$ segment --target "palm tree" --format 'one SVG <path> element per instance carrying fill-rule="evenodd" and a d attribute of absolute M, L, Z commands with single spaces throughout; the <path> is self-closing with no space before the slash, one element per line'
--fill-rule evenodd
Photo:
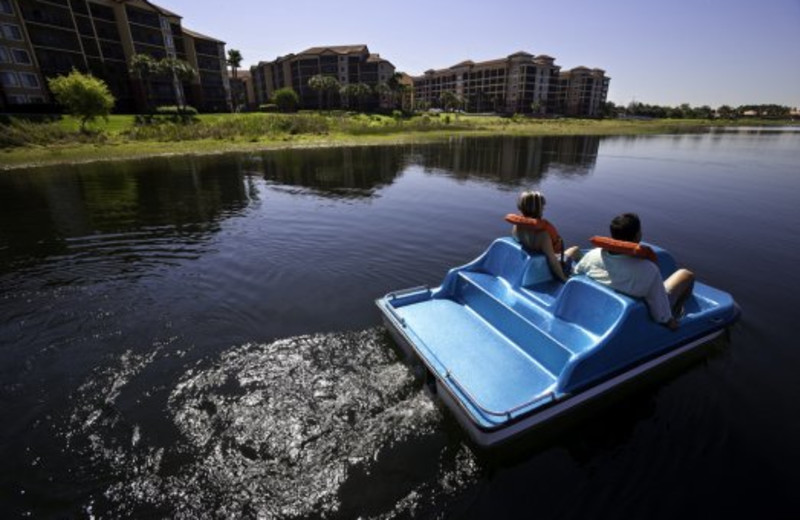
<path fill-rule="evenodd" d="M 325 93 L 326 101 L 326 107 L 329 111 L 332 106 L 332 97 L 335 92 L 339 92 L 341 90 L 341 86 L 338 80 L 332 76 L 325 76 L 321 74 L 318 74 L 309 78 L 308 85 L 312 90 L 318 91 L 318 108 L 323 109 L 322 98 Z"/>
<path fill-rule="evenodd" d="M 459 97 L 455 92 L 450 91 L 446 91 L 441 94 L 440 101 L 443 106 L 446 110 L 451 111 L 459 107 L 461 103 L 461 99 Z"/>
<path fill-rule="evenodd" d="M 354 94 L 360 111 L 363 111 L 363 103 L 365 99 L 369 98 L 372 94 L 373 90 L 368 84 L 364 83 L 359 83 L 355 85 Z"/>
<path fill-rule="evenodd" d="M 325 89 L 325 78 L 322 74 L 318 74 L 313 76 L 309 79 L 308 84 L 309 88 L 310 88 L 318 93 L 318 109 L 322 109 L 322 94 Z"/>
<path fill-rule="evenodd" d="M 380 106 L 383 106 L 383 101 L 389 99 L 387 100 L 393 101 L 392 98 L 393 92 L 390 86 L 386 83 L 379 83 L 375 86 L 374 90 L 378 97 Z M 392 102 L 392 108 L 394 105 Z"/>
<path fill-rule="evenodd" d="M 231 74 L 233 78 L 237 78 L 237 70 L 240 66 L 243 59 L 243 57 L 238 49 L 229 49 L 227 53 L 227 63 L 231 68 Z"/>
<path fill-rule="evenodd" d="M 165 58 L 157 62 L 160 71 L 164 74 L 172 77 L 175 94 L 178 104 L 182 110 L 186 108 L 185 95 L 180 85 L 184 82 L 188 82 L 194 79 L 197 75 L 197 71 L 187 62 L 183 60 L 175 58 Z"/>
<path fill-rule="evenodd" d="M 395 72 L 387 81 L 386 84 L 389 88 L 392 102 L 392 108 L 397 108 L 398 100 L 402 100 L 402 96 L 406 87 L 402 82 L 403 74 L 399 72 Z"/>
<path fill-rule="evenodd" d="M 342 86 L 340 89 L 340 96 L 344 105 L 348 109 L 352 108 L 352 102 L 356 97 L 357 84 L 352 83 Z"/>
<path fill-rule="evenodd" d="M 332 98 L 333 94 L 339 91 L 341 87 L 340 83 L 335 77 L 331 76 L 325 76 L 323 80 L 323 90 L 326 94 L 327 107 L 329 111 L 332 107 Z"/>
<path fill-rule="evenodd" d="M 152 108 L 151 91 L 151 87 L 150 82 L 153 76 L 159 74 L 159 66 L 158 61 L 146 54 L 135 54 L 131 59 L 129 67 L 131 74 L 139 80 L 144 90 L 146 105 L 146 111 L 150 112 Z"/>

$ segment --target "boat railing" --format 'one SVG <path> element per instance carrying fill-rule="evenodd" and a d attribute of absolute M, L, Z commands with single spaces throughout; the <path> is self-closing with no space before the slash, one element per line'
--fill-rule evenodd
<path fill-rule="evenodd" d="M 448 369 L 445 376 L 456 388 L 460 392 L 467 397 L 471 404 L 483 413 L 491 416 L 512 418 L 512 415 L 520 410 L 527 408 L 541 402 L 550 402 L 555 399 L 555 395 L 553 391 L 535 397 L 525 402 L 513 407 L 502 411 L 492 410 L 481 404 L 475 396 L 466 389 Z"/>
<path fill-rule="evenodd" d="M 417 286 L 415 287 L 409 288 L 388 293 L 385 298 L 391 301 L 403 296 L 406 296 L 417 293 L 430 293 L 430 288 L 426 286 Z M 399 324 L 400 323 L 404 328 L 406 324 L 405 319 L 397 313 L 393 305 L 389 304 L 385 306 Z"/>

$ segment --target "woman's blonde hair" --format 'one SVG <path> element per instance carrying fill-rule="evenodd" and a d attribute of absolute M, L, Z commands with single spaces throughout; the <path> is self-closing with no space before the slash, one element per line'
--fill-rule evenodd
<path fill-rule="evenodd" d="M 517 206 L 520 212 L 525 216 L 531 218 L 541 218 L 542 216 L 546 200 L 543 194 L 537 191 L 523 191 L 518 198 Z"/>

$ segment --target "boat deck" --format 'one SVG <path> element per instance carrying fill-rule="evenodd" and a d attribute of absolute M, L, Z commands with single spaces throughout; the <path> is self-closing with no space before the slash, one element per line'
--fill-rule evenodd
<path fill-rule="evenodd" d="M 423 345 L 428 351 L 432 364 L 437 363 L 436 369 L 462 392 L 468 391 L 473 403 L 502 417 L 509 410 L 513 410 L 550 391 L 555 381 L 555 376 L 468 306 L 448 299 L 433 299 L 422 303 L 397 309 L 397 313 L 402 319 L 414 324 L 414 333 L 419 345 Z"/>

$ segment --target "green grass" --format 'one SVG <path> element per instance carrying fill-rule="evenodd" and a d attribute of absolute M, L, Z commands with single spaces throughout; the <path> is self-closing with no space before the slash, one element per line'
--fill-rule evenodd
<path fill-rule="evenodd" d="M 651 120 L 605 120 L 508 118 L 462 114 L 421 115 L 408 118 L 339 112 L 304 112 L 297 114 L 272 114 L 256 113 L 199 115 L 195 123 L 187 125 L 165 121 L 153 125 L 137 126 L 133 115 L 116 115 L 91 123 L 87 134 L 80 133 L 78 120 L 68 116 L 51 123 L 13 122 L 0 137 L 0 170 L 36 165 L 122 159 L 172 154 L 204 154 L 292 147 L 341 146 L 427 142 L 445 139 L 457 135 L 527 135 L 531 136 L 560 135 L 622 135 L 696 132 L 712 126 L 777 124 L 789 122 L 766 121 Z"/>

